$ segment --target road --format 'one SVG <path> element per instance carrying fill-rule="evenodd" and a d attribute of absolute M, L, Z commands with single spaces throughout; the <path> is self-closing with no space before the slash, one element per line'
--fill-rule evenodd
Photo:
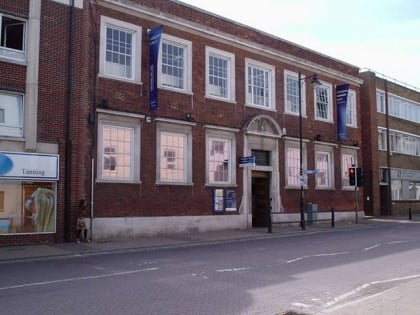
<path fill-rule="evenodd" d="M 74 257 L 6 262 L 0 264 L 0 302 L 2 314 L 182 314 L 276 314 L 289 310 L 310 314 L 314 314 L 336 307 L 340 304 L 365 297 L 420 277 L 420 224 L 385 224 L 367 228 L 338 230 L 328 230 L 322 233 L 216 243 L 154 249 L 129 250 L 125 252 L 82 255 Z"/>

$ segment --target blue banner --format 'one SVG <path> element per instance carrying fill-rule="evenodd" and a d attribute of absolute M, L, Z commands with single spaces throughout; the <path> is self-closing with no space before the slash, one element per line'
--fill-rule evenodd
<path fill-rule="evenodd" d="M 336 87 L 336 92 L 337 114 L 337 132 L 338 140 L 346 140 L 347 137 L 346 132 L 346 111 L 348 96 L 349 84 L 344 84 Z"/>
<path fill-rule="evenodd" d="M 157 77 L 157 73 L 158 61 L 160 42 L 163 26 L 159 26 L 159 27 L 149 30 L 148 35 L 149 33 L 149 56 L 150 60 L 149 65 L 149 111 L 154 111 L 158 109 L 158 100 Z"/>

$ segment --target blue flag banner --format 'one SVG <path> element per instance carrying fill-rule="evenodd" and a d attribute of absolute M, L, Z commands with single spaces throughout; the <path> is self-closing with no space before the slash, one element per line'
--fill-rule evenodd
<path fill-rule="evenodd" d="M 338 140 L 346 140 L 347 135 L 346 134 L 346 111 L 348 96 L 349 84 L 344 84 L 336 87 L 336 92 L 337 114 L 337 132 Z"/>
<path fill-rule="evenodd" d="M 158 100 L 157 77 L 157 73 L 158 61 L 160 42 L 163 26 L 159 26 L 159 27 L 149 30 L 148 35 L 149 33 L 149 56 L 150 60 L 149 65 L 149 111 L 154 111 L 158 109 Z"/>

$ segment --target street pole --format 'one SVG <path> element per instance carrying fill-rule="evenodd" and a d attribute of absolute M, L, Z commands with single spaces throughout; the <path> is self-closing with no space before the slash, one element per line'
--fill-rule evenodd
<path fill-rule="evenodd" d="M 303 129 L 302 122 L 302 99 L 301 83 L 302 79 L 301 77 L 301 73 L 299 70 L 298 75 L 298 90 L 299 112 L 299 133 L 300 155 L 300 173 L 299 171 L 300 177 L 300 220 L 301 230 L 305 230 L 304 204 L 304 193 L 303 188 L 304 183 L 303 170 L 303 142 L 302 127 Z"/>

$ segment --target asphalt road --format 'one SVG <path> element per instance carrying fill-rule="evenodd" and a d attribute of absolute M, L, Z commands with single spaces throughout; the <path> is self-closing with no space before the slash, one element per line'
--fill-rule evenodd
<path fill-rule="evenodd" d="M 0 302 L 2 314 L 201 314 L 276 314 L 290 310 L 310 314 L 314 314 L 353 300 L 368 296 L 420 276 L 420 224 L 385 224 L 367 228 L 344 230 L 329 230 L 323 233 L 217 243 L 146 250 L 132 250 L 125 252 L 93 254 L 83 256 L 41 260 L 30 260 L 0 263 Z"/>

